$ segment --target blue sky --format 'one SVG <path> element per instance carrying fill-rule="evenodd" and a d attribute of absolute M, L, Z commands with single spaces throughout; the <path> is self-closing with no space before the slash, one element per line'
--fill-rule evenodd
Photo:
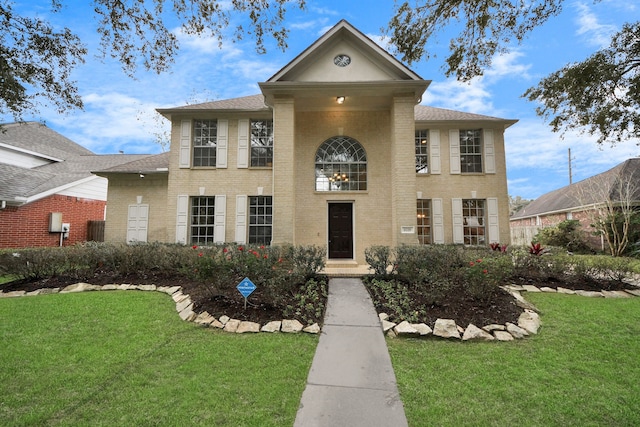
<path fill-rule="evenodd" d="M 97 153 L 157 153 L 161 151 L 155 135 L 167 131 L 169 124 L 156 118 L 155 109 L 260 93 L 257 83 L 266 80 L 341 19 L 346 20 L 385 47 L 381 32 L 392 15 L 394 1 L 326 1 L 308 0 L 306 10 L 291 9 L 287 14 L 286 24 L 290 31 L 287 50 L 282 52 L 269 40 L 267 44 L 268 54 L 258 55 L 250 38 L 238 43 L 225 42 L 219 49 L 217 40 L 180 36 L 181 49 L 170 72 L 160 75 L 138 71 L 135 80 L 126 76 L 114 60 L 98 58 L 99 42 L 90 0 L 62 0 L 65 6 L 60 14 L 49 13 L 50 0 L 16 0 L 15 10 L 28 15 L 48 17 L 55 25 L 66 25 L 80 36 L 89 49 L 88 61 L 73 73 L 86 108 L 61 115 L 45 107 L 37 114 L 23 119 L 42 121 L 58 132 Z M 514 46 L 509 54 L 494 58 L 493 67 L 482 77 L 465 84 L 445 78 L 442 69 L 451 33 L 443 33 L 427 48 L 437 57 L 410 66 L 415 72 L 432 82 L 421 102 L 426 105 L 520 120 L 505 133 L 509 195 L 533 198 L 568 184 L 568 149 L 571 148 L 573 178 L 575 182 L 608 169 L 628 158 L 640 156 L 640 149 L 633 140 L 615 147 L 597 145 L 593 137 L 571 132 L 563 137 L 551 132 L 549 126 L 535 114 L 535 105 L 520 96 L 543 77 L 570 62 L 580 61 L 607 44 L 611 34 L 619 30 L 624 22 L 640 20 L 640 6 L 628 0 L 566 0 L 561 16 L 552 19 L 529 35 L 522 45 Z M 11 121 L 12 117 L 0 117 L 1 122 Z"/>

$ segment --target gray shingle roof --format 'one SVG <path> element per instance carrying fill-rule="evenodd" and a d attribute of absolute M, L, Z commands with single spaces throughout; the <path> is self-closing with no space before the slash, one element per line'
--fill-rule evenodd
<path fill-rule="evenodd" d="M 32 168 L 27 168 L 0 162 L 0 200 L 15 201 L 37 197 L 42 194 L 70 185 L 93 176 L 91 171 L 110 168 L 125 163 L 149 157 L 149 155 L 125 155 L 121 154 L 107 155 L 97 155 L 41 124 L 31 122 L 22 124 L 6 124 L 1 126 L 6 132 L 0 132 L 0 142 L 20 150 L 39 154 L 56 160 L 44 165 Z"/>
<path fill-rule="evenodd" d="M 94 170 L 94 173 L 101 175 L 112 173 L 168 173 L 169 161 L 169 152 L 165 152 L 160 154 L 147 156 L 143 158 L 111 167 L 98 170 Z"/>
<path fill-rule="evenodd" d="M 1 124 L 0 133 L 0 142 L 20 149 L 43 154 L 43 155 L 59 159 L 64 159 L 70 156 L 93 154 L 91 151 L 81 146 L 60 134 L 52 130 L 45 125 L 37 122 L 24 122 L 20 123 Z"/>
<path fill-rule="evenodd" d="M 271 109 L 265 105 L 263 94 L 249 96 L 189 105 L 166 109 L 157 109 L 161 113 L 167 113 L 214 110 L 221 111 L 267 111 Z M 500 118 L 433 107 L 422 105 L 416 105 L 415 110 L 415 121 L 493 121 L 512 124 L 517 120 L 507 120 Z"/>
<path fill-rule="evenodd" d="M 595 188 L 605 188 L 612 200 L 617 200 L 616 189 L 616 183 L 618 179 L 635 181 L 635 191 L 634 200 L 640 201 L 640 158 L 631 158 L 609 170 L 586 179 L 542 195 L 514 214 L 510 219 L 514 220 L 557 212 L 570 211 L 581 206 L 602 203 L 602 191 L 594 191 Z"/>

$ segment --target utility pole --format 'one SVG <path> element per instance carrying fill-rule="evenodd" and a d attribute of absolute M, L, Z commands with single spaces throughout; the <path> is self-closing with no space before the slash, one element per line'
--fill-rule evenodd
<path fill-rule="evenodd" d="M 571 152 L 571 148 L 568 148 L 568 161 L 569 179 L 569 185 L 573 184 L 572 183 L 572 161 Z"/>

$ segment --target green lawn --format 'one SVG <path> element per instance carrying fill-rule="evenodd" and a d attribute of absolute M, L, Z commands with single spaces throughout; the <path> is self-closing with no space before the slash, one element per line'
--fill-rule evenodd
<path fill-rule="evenodd" d="M 414 340 L 402 339 L 388 340 L 390 353 L 410 426 L 640 426 L 640 299 L 593 299 L 584 297 L 548 294 L 526 294 L 527 298 L 541 310 L 543 325 L 539 335 L 524 340 L 507 343 L 467 343 L 436 340 Z"/>
<path fill-rule="evenodd" d="M 234 335 L 180 321 L 171 298 L 161 293 L 128 291 L 115 291 L 0 299 L 0 425 L 22 426 L 31 425 L 177 426 L 190 425 L 223 426 L 285 426 L 293 423 L 317 343 L 317 337 L 307 335 L 269 334 Z"/>

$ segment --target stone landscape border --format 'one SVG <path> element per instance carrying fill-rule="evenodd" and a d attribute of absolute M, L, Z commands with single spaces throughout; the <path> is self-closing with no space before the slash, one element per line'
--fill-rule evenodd
<path fill-rule="evenodd" d="M 513 295 L 517 305 L 524 310 L 516 324 L 512 323 L 486 325 L 480 328 L 471 323 L 465 328 L 461 327 L 452 319 L 437 319 L 432 329 L 424 323 L 414 324 L 404 321 L 397 324 L 389 321 L 389 316 L 383 312 L 379 314 L 382 329 L 385 335 L 392 338 L 403 336 L 408 337 L 426 337 L 430 336 L 467 341 L 511 341 L 537 334 L 541 325 L 539 310 L 522 296 L 522 292 L 538 292 L 568 294 L 596 298 L 630 298 L 640 295 L 640 288 L 621 291 L 596 291 L 574 290 L 563 288 L 538 287 L 531 285 L 508 285 L 501 288 Z M 226 314 L 217 319 L 207 312 L 197 313 L 193 310 L 193 302 L 188 294 L 183 293 L 180 286 L 169 287 L 165 286 L 124 284 L 94 285 L 80 282 L 61 288 L 43 288 L 29 292 L 23 291 L 0 292 L 0 298 L 31 296 L 61 293 L 74 293 L 88 291 L 97 291 L 132 290 L 161 292 L 170 296 L 176 304 L 176 311 L 181 319 L 207 327 L 212 327 L 230 333 L 257 333 L 262 332 L 273 333 L 278 332 L 319 334 L 322 328 L 316 323 L 306 326 L 294 319 L 286 319 L 269 322 L 262 326 L 258 323 L 229 318 Z"/>

